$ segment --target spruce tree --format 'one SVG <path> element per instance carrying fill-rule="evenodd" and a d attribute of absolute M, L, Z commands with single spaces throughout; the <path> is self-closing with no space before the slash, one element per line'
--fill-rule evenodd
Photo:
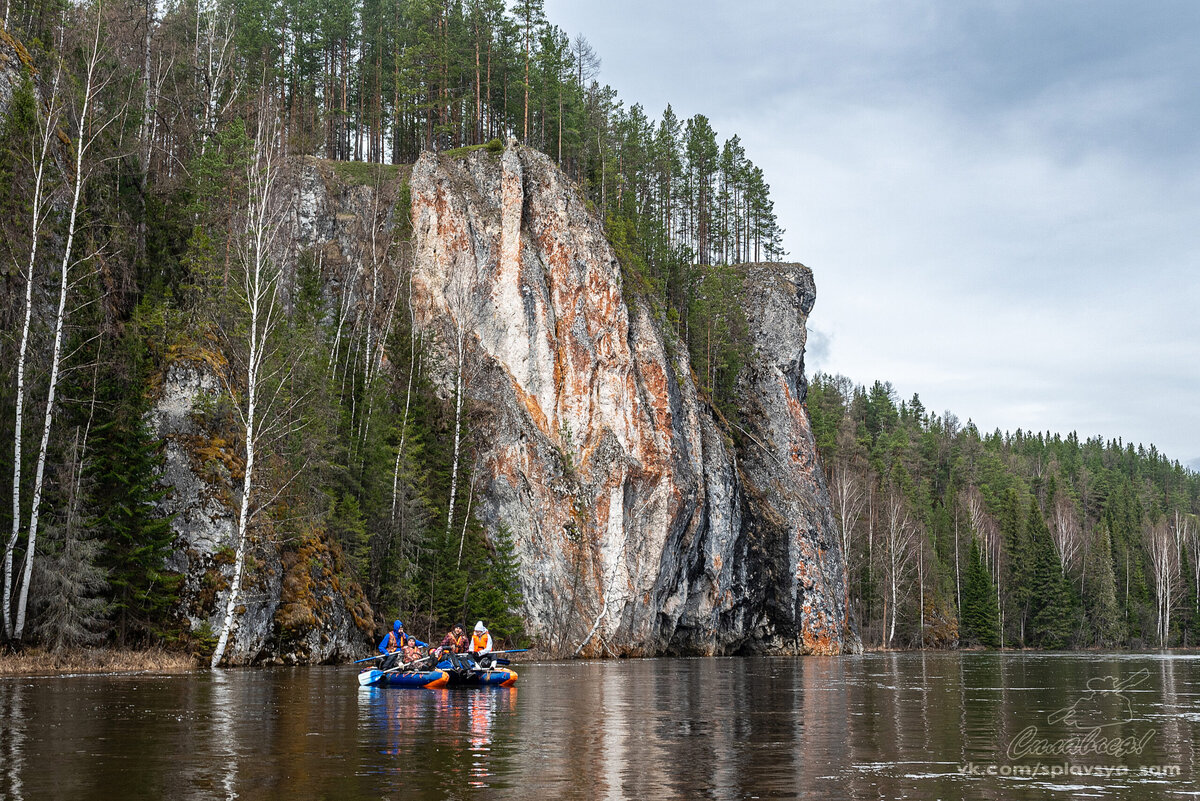
<path fill-rule="evenodd" d="M 960 640 L 965 644 L 980 644 L 990 647 L 999 646 L 998 611 L 994 585 L 983 563 L 978 544 L 973 538 L 971 545 L 967 568 L 962 591 L 962 606 L 960 624 Z"/>
<path fill-rule="evenodd" d="M 44 602 L 38 611 L 35 628 L 39 641 L 52 651 L 58 652 L 71 648 L 99 643 L 105 637 L 106 619 L 106 603 L 102 594 L 107 585 L 105 572 L 99 563 L 103 543 L 86 533 L 75 531 L 71 525 L 47 526 L 43 558 L 37 563 L 35 584 L 37 595 Z"/>
<path fill-rule="evenodd" d="M 146 348 L 137 338 L 143 333 L 137 325 L 128 327 L 119 358 L 100 379 L 97 407 L 106 410 L 106 418 L 93 428 L 88 480 L 89 487 L 87 508 L 91 515 L 88 526 L 104 546 L 99 562 L 108 572 L 110 612 L 115 640 L 122 645 L 170 636 L 171 620 L 182 577 L 169 571 L 164 563 L 173 545 L 174 534 L 170 519 L 161 514 L 158 505 L 168 490 L 159 482 L 163 461 L 161 442 L 154 438 L 144 417 L 147 402 L 145 396 Z"/>
<path fill-rule="evenodd" d="M 1089 551 L 1086 568 L 1092 590 L 1088 597 L 1087 615 L 1093 642 L 1104 647 L 1110 647 L 1122 643 L 1124 636 L 1120 607 L 1117 600 L 1116 583 L 1113 568 L 1111 538 L 1107 524 L 1102 523 L 1097 533 L 1095 547 Z"/>
<path fill-rule="evenodd" d="M 1025 524 L 1020 497 L 1014 488 L 1010 487 L 1004 492 L 999 521 L 1005 554 L 1003 583 L 1006 619 L 1009 623 L 1011 634 L 1004 639 L 1025 646 L 1027 639 L 1026 628 L 1033 596 L 1032 563 L 1027 528 Z"/>
<path fill-rule="evenodd" d="M 1030 644 L 1043 648 L 1061 648 L 1067 645 L 1073 631 L 1076 618 L 1076 607 L 1071 590 L 1064 577 L 1060 560 L 1054 546 L 1047 526 L 1037 503 L 1033 502 L 1030 507 L 1028 526 L 1028 538 L 1032 565 L 1030 619 Z"/>

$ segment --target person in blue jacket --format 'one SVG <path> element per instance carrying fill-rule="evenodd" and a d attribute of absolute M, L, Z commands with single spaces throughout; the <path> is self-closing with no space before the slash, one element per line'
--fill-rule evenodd
<path fill-rule="evenodd" d="M 398 654 L 405 644 L 411 643 L 421 648 L 426 648 L 427 644 L 408 634 L 404 631 L 404 623 L 400 620 L 396 620 L 391 631 L 387 633 L 378 646 L 380 652 L 388 655 L 381 665 L 381 669 L 388 669 L 396 664 L 398 660 Z"/>

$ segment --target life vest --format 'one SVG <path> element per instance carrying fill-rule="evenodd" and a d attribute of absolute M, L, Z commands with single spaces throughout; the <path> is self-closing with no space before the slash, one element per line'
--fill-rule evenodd
<path fill-rule="evenodd" d="M 471 650 L 475 652 L 479 652 L 487 649 L 489 643 L 490 637 L 486 630 L 482 632 L 473 632 L 471 639 Z"/>

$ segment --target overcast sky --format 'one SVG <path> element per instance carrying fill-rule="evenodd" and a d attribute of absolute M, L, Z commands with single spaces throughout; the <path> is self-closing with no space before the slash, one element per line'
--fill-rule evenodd
<path fill-rule="evenodd" d="M 584 33 L 604 60 L 600 78 L 656 119 L 669 101 L 680 116 L 707 114 L 721 139 L 737 133 L 771 185 L 790 258 L 813 268 L 819 293 L 809 324 L 808 370 L 842 373 L 860 383 L 890 379 L 903 399 L 918 391 L 927 408 L 973 419 L 981 429 L 1070 431 L 1155 445 L 1183 463 L 1200 458 L 1200 2 L 1081 0 L 744 0 L 740 2 L 632 0 L 545 0 L 548 18 L 571 34 Z"/>

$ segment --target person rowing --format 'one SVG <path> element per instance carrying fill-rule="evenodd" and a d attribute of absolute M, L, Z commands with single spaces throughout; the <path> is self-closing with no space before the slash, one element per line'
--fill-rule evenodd
<path fill-rule="evenodd" d="M 419 647 L 426 647 L 427 644 L 406 633 L 404 629 L 404 623 L 400 620 L 395 620 L 392 630 L 388 632 L 378 646 L 378 650 L 387 656 L 380 665 L 380 668 L 385 670 L 395 666 L 404 655 L 403 650 L 407 644 L 412 643 Z"/>

